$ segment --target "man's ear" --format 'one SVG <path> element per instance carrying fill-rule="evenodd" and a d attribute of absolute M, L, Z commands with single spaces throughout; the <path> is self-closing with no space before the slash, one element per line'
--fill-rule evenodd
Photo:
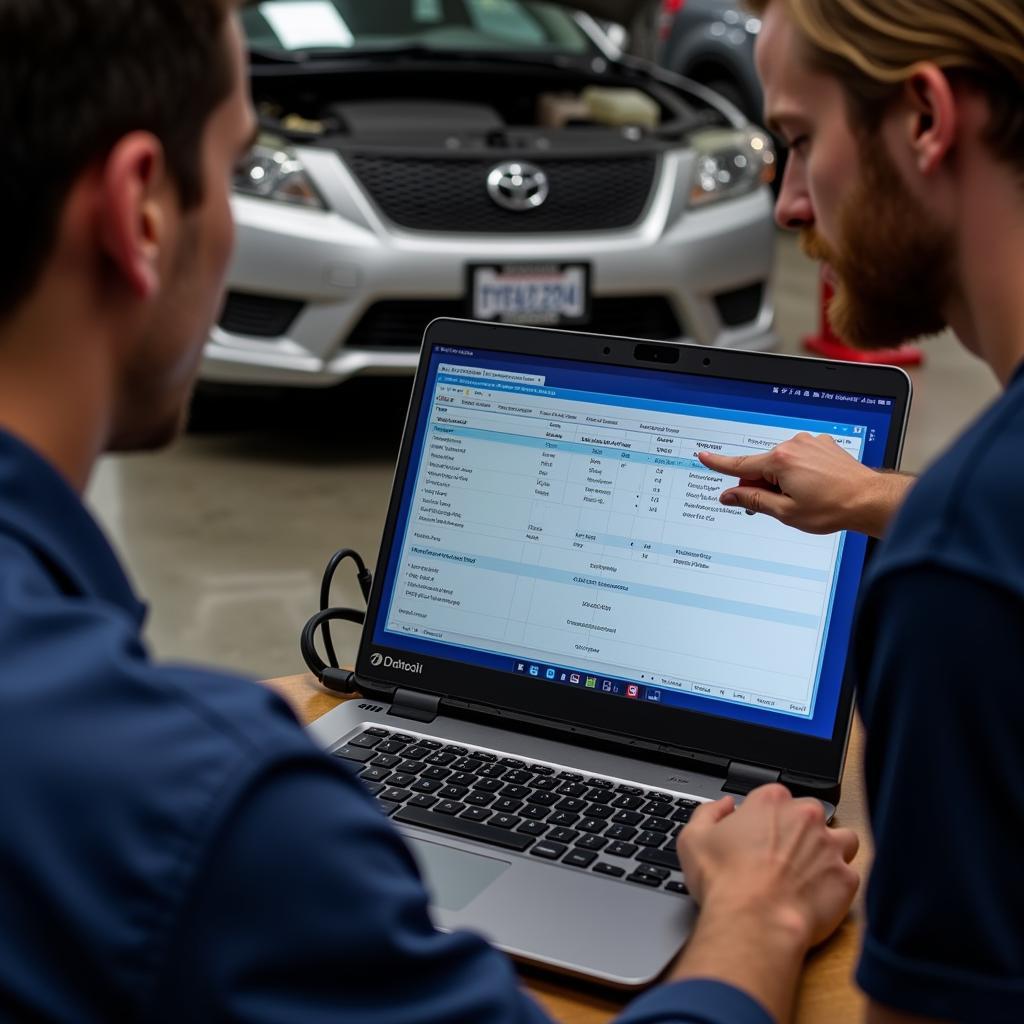
<path fill-rule="evenodd" d="M 138 298 L 151 299 L 160 290 L 160 253 L 169 241 L 167 234 L 170 228 L 167 203 L 173 190 L 169 188 L 163 149 L 159 140 L 151 133 L 139 131 L 122 137 L 107 156 L 101 172 L 100 235 L 106 254 L 123 281 Z"/>
<path fill-rule="evenodd" d="M 923 175 L 931 175 L 937 170 L 955 145 L 958 127 L 958 110 L 954 90 L 945 73 L 934 64 L 920 64 L 906 81 L 903 98 L 905 142 L 910 147 L 917 170 Z"/>

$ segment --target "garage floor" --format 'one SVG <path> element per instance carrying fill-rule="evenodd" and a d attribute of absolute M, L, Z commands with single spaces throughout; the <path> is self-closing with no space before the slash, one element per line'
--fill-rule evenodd
<path fill-rule="evenodd" d="M 355 546 L 371 564 L 376 555 L 408 393 L 407 382 L 368 381 L 328 394 L 298 394 L 271 401 L 254 401 L 224 411 L 239 424 L 229 430 L 190 435 L 162 455 L 108 457 L 96 472 L 89 498 L 130 568 L 138 591 L 152 606 L 148 635 L 154 652 L 162 658 L 210 663 L 265 677 L 302 671 L 296 638 L 302 624 L 316 606 L 323 563 L 337 546 Z M 928 344 L 926 367 L 913 373 L 915 396 L 903 468 L 918 471 L 996 394 L 997 386 L 987 368 L 946 337 Z M 798 351 L 799 339 L 816 328 L 818 272 L 798 251 L 794 238 L 780 235 L 777 280 L 778 326 L 787 351 Z M 358 604 L 354 573 L 341 569 L 333 598 L 339 603 Z M 355 645 L 354 626 L 345 638 L 339 625 L 336 632 L 339 655 L 351 658 Z"/>

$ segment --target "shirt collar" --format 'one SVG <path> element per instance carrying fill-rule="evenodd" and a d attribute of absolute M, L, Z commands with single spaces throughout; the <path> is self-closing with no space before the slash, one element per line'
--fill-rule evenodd
<path fill-rule="evenodd" d="M 141 627 L 147 609 L 137 598 L 108 540 L 79 497 L 52 465 L 26 444 L 7 432 L 0 430 L 0 534 L 6 534 L 29 548 L 48 573 L 66 593 L 94 598 L 113 604 L 129 615 Z"/>

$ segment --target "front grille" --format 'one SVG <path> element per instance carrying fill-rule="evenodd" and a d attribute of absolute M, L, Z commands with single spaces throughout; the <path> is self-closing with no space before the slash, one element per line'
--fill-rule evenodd
<path fill-rule="evenodd" d="M 467 313 L 465 305 L 459 301 L 429 300 L 387 300 L 376 303 L 367 310 L 347 340 L 347 346 L 353 348 L 419 348 L 426 325 L 437 317 L 465 317 Z M 676 339 L 684 332 L 668 300 L 662 296 L 640 296 L 636 297 L 602 297 L 593 299 L 591 320 L 584 328 L 601 333 L 626 335 L 659 340 Z"/>
<path fill-rule="evenodd" d="M 538 160 L 538 164 L 549 179 L 550 193 L 544 205 L 526 212 L 507 211 L 495 204 L 486 191 L 487 174 L 498 163 L 494 159 L 476 160 L 382 157 L 355 154 L 347 157 L 350 168 L 387 218 L 405 228 L 424 231 L 468 233 L 514 233 L 599 231 L 625 228 L 637 223 L 644 211 L 654 182 L 657 160 L 652 155 L 610 158 Z"/>
<path fill-rule="evenodd" d="M 268 338 L 279 337 L 287 332 L 303 307 L 302 301 L 230 291 L 227 296 L 218 324 L 227 332 L 253 337 Z"/>
<path fill-rule="evenodd" d="M 751 285 L 715 296 L 715 302 L 723 322 L 728 326 L 733 327 L 748 323 L 756 319 L 762 307 L 764 288 L 763 281 Z"/>

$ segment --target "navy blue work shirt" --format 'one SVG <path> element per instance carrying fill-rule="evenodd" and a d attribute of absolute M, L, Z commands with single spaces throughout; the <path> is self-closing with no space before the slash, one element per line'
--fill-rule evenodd
<path fill-rule="evenodd" d="M 0 1020 L 70 1022 L 229 1020 L 273 1024 L 458 1024 L 539 1024 L 549 1018 L 521 989 L 508 959 L 474 934 L 435 931 L 418 871 L 400 836 L 346 767 L 317 750 L 282 701 L 260 685 L 215 672 L 151 662 L 139 636 L 145 614 L 102 533 L 71 489 L 49 465 L 16 438 L 0 434 Z M 769 1016 L 750 997 L 714 981 L 688 981 L 664 986 L 639 997 L 618 1019 L 625 1024 L 767 1024 Z"/>
<path fill-rule="evenodd" d="M 924 1016 L 983 1024 L 1024 1021 L 1024 366 L 1004 394 L 917 483 L 867 573 L 853 652 L 866 735 L 866 786 L 877 855 L 867 889 L 867 934 L 857 977 L 865 992 L 882 1004 Z"/>

